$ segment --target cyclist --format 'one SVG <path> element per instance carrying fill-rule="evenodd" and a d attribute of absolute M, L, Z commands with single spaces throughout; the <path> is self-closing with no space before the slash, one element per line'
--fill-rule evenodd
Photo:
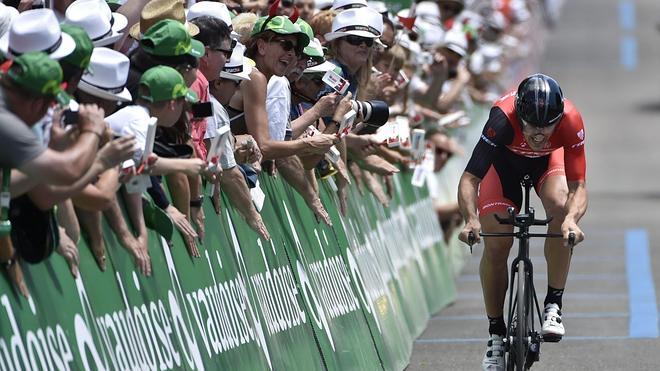
<path fill-rule="evenodd" d="M 547 215 L 554 218 L 548 227 L 548 233 L 562 233 L 564 239 L 545 239 L 545 256 L 548 267 L 548 290 L 544 303 L 544 320 L 541 332 L 546 340 L 559 341 L 565 332 L 561 317 L 562 297 L 570 264 L 571 250 L 567 248 L 569 231 L 576 233 L 575 243 L 581 242 L 585 236 L 577 224 L 587 210 L 587 194 L 585 180 L 586 163 L 584 146 L 585 134 L 581 116 L 572 103 L 564 98 L 559 84 L 551 77 L 536 73 L 523 80 L 516 91 L 509 92 L 494 103 L 480 139 L 460 180 L 458 195 L 459 205 L 466 224 L 458 238 L 467 243 L 469 233 L 473 232 L 479 242 L 479 231 L 511 233 L 514 226 L 499 224 L 491 214 L 496 213 L 506 217 L 507 207 L 514 207 L 517 211 L 521 208 L 522 194 L 520 182 L 524 175 L 529 174 Z M 490 335 L 486 352 L 482 364 L 485 370 L 498 370 L 503 368 L 504 356 L 503 339 L 506 333 L 503 311 L 508 279 L 507 260 L 514 238 L 484 238 L 485 246 L 480 265 L 480 274 Z"/>

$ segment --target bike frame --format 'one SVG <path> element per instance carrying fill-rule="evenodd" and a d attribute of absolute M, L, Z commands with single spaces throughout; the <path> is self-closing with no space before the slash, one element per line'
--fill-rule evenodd
<path fill-rule="evenodd" d="M 540 344 L 543 340 L 542 336 L 534 330 L 534 312 L 531 308 L 534 304 L 540 327 L 542 323 L 542 318 L 540 308 L 533 283 L 533 265 L 529 257 L 529 238 L 563 238 L 562 234 L 548 233 L 530 233 L 530 226 L 546 226 L 551 222 L 552 217 L 545 219 L 535 219 L 535 211 L 530 205 L 530 190 L 533 185 L 530 176 L 525 175 L 520 183 L 524 188 L 524 212 L 516 214 L 513 207 L 508 207 L 508 218 L 503 218 L 496 214 L 494 216 L 500 224 L 511 225 L 519 230 L 509 233 L 479 233 L 483 237 L 514 237 L 518 239 L 518 254 L 511 264 L 508 307 L 507 330 L 507 336 L 505 340 L 505 349 L 510 359 L 514 344 L 521 349 L 526 349 L 524 355 L 517 355 L 516 370 L 524 370 L 530 367 L 533 362 L 537 361 L 540 353 Z M 515 279 L 521 272 L 525 276 L 517 278 L 523 280 L 523 297 L 519 298 L 514 286 L 519 282 Z M 524 339 L 519 340 L 520 336 L 515 334 L 517 327 L 530 325 L 528 329 L 522 328 L 526 335 Z M 520 312 L 525 318 L 517 318 L 516 329 L 513 320 L 519 305 L 524 306 Z M 569 236 L 569 243 L 572 249 L 575 237 L 572 232 Z M 522 345 L 514 343 L 518 341 L 525 341 Z M 474 236 L 470 234 L 470 239 L 474 240 Z M 510 364 L 507 369 L 514 369 Z"/>

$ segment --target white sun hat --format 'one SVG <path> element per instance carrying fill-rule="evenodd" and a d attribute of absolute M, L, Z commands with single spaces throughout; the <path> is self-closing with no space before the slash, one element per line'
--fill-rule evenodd
<path fill-rule="evenodd" d="M 0 2 L 0 36 L 4 35 L 9 30 L 11 23 L 16 16 L 20 13 L 14 8 L 6 5 Z"/>
<path fill-rule="evenodd" d="M 251 60 L 244 56 L 246 48 L 243 44 L 237 43 L 233 50 L 230 60 L 227 61 L 223 69 L 220 73 L 220 78 L 235 80 L 235 81 L 250 80 L 249 76 L 252 70 Z"/>
<path fill-rule="evenodd" d="M 426 1 L 422 1 L 417 4 L 415 8 L 415 15 L 419 18 L 423 19 L 431 23 L 440 24 L 440 11 L 436 2 Z"/>
<path fill-rule="evenodd" d="M 75 42 L 71 36 L 65 33 L 61 32 L 60 26 L 53 11 L 49 9 L 36 9 L 23 12 L 14 18 L 8 32 L 0 38 L 0 50 L 7 58 L 12 58 L 28 52 L 34 52 L 41 51 L 47 54 L 53 59 L 60 59 L 72 53 L 76 48 Z"/>
<path fill-rule="evenodd" d="M 105 46 L 113 44 L 123 36 L 123 30 L 125 30 L 128 24 L 127 18 L 122 14 L 111 11 L 107 3 L 103 0 L 77 0 L 68 7 L 65 13 L 65 23 L 75 25 L 83 28 L 87 33 L 95 46 Z"/>
<path fill-rule="evenodd" d="M 468 44 L 466 35 L 462 31 L 458 29 L 453 28 L 447 32 L 444 36 L 444 40 L 441 44 L 442 47 L 450 50 L 454 52 L 462 57 L 466 57 L 467 53 Z"/>
<path fill-rule="evenodd" d="M 332 6 L 331 10 L 339 11 L 356 8 L 367 7 L 367 3 L 366 0 L 334 0 Z"/>
<path fill-rule="evenodd" d="M 332 32 L 325 34 L 324 37 L 326 41 L 331 41 L 346 36 L 353 35 L 362 37 L 375 39 L 381 36 L 383 28 L 383 22 L 382 15 L 373 9 L 366 7 L 345 10 L 339 13 L 333 21 L 332 28 Z"/>
<path fill-rule="evenodd" d="M 95 47 L 92 53 L 89 66 L 86 73 L 82 77 L 78 87 L 81 90 L 89 94 L 106 100 L 115 101 L 130 102 L 132 97 L 126 86 L 130 65 L 129 59 L 123 54 L 114 50 L 104 47 Z"/>
<path fill-rule="evenodd" d="M 213 1 L 201 1 L 192 5 L 186 12 L 186 19 L 189 21 L 204 16 L 209 16 L 217 18 L 221 20 L 226 24 L 231 27 L 232 26 L 231 17 L 229 11 L 227 7 L 224 3 Z"/>
<path fill-rule="evenodd" d="M 386 15 L 388 12 L 388 8 L 386 3 L 382 1 L 367 1 L 367 6 L 375 10 L 381 14 Z"/>

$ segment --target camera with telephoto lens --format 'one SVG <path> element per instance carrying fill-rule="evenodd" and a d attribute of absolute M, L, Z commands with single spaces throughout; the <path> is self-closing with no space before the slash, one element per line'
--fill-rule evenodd
<path fill-rule="evenodd" d="M 358 131 L 358 135 L 375 133 L 377 129 L 388 121 L 389 117 L 389 107 L 384 101 L 374 100 L 368 101 L 351 101 L 352 109 L 363 118 L 361 123 L 357 126 L 362 128 Z"/>

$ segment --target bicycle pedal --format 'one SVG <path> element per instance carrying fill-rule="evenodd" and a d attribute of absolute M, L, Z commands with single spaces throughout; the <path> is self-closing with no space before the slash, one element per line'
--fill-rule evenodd
<path fill-rule="evenodd" d="M 562 336 L 561 335 L 551 334 L 547 334 L 543 335 L 543 341 L 546 342 L 552 343 L 556 343 L 562 340 Z"/>

